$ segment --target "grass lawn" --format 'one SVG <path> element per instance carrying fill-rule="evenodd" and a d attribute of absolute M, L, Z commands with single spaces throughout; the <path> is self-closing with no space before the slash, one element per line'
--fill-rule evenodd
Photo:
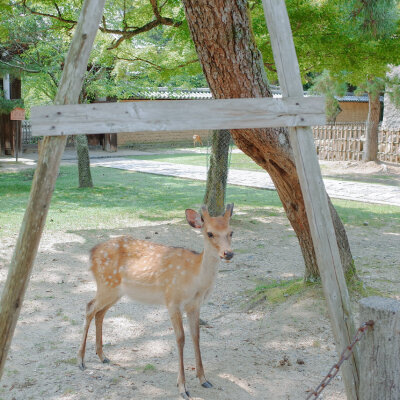
<path fill-rule="evenodd" d="M 78 189 L 77 166 L 63 166 L 60 170 L 47 221 L 46 230 L 77 229 L 123 228 L 138 220 L 159 221 L 177 218 L 184 220 L 184 209 L 198 207 L 202 202 L 205 186 L 205 182 L 118 170 L 109 168 L 93 167 L 92 171 L 95 188 Z M 34 170 L 26 170 L 18 173 L 0 173 L 0 238 L 12 233 L 18 232 L 28 199 Z M 400 208 L 394 206 L 376 205 L 343 200 L 333 200 L 334 205 L 345 224 L 360 226 L 366 222 L 373 227 L 391 226 L 396 232 L 400 232 Z M 229 202 L 235 202 L 235 209 L 244 212 L 250 220 L 271 215 L 285 215 L 276 191 L 272 191 L 234 186 L 228 186 L 227 193 Z"/>
<path fill-rule="evenodd" d="M 130 156 L 126 158 L 164 162 L 168 162 L 176 164 L 181 164 L 201 166 L 207 166 L 208 153 L 179 153 L 177 154 L 164 154 L 136 156 Z M 251 158 L 244 154 L 238 153 L 232 153 L 230 156 L 230 168 L 238 169 L 265 171 L 255 163 Z"/>

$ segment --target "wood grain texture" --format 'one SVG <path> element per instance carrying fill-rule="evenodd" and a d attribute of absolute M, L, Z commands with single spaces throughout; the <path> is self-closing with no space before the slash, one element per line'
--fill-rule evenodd
<path fill-rule="evenodd" d="M 364 298 L 360 302 L 360 320 L 362 323 L 371 320 L 375 321 L 373 329 L 368 329 L 360 343 L 360 400 L 375 400 L 379 399 L 392 400 L 396 400 L 400 399 L 400 379 L 399 375 L 400 367 L 400 302 L 394 299 L 375 297 Z"/>
<path fill-rule="evenodd" d="M 36 136 L 63 135 L 130 132 L 151 131 L 177 131 L 193 129 L 199 130 L 252 128 L 290 126 L 306 126 L 325 123 L 325 103 L 322 97 L 299 97 L 287 99 L 257 98 L 246 99 L 149 101 L 55 106 L 33 107 L 31 113 L 32 134 Z"/>
<path fill-rule="evenodd" d="M 25 292 L 29 282 L 31 272 L 47 215 L 59 168 L 60 161 L 66 144 L 66 136 L 62 137 L 46 137 L 44 141 L 33 180 L 29 200 L 11 262 L 6 282 L 2 294 L 0 305 L 0 379 L 3 372 L 15 328 L 23 302 Z M 56 97 L 55 102 L 59 104 L 64 103 L 77 103 L 81 89 L 83 79 L 92 45 L 101 19 L 105 0 L 85 0 L 82 9 L 80 18 L 74 34 L 68 54 L 66 58 L 63 74 Z"/>
<path fill-rule="evenodd" d="M 344 274 L 325 188 L 323 182 L 316 152 L 314 146 L 312 131 L 310 127 L 289 128 L 289 134 L 301 186 L 319 268 L 338 354 L 342 352 L 345 347 L 350 344 L 355 331 L 348 292 Z M 300 96 L 303 92 L 295 49 L 289 21 L 284 0 L 263 0 L 264 11 L 271 40 L 272 47 L 283 97 Z M 359 365 L 357 349 L 347 363 L 341 366 L 348 400 L 358 400 L 359 382 Z"/>

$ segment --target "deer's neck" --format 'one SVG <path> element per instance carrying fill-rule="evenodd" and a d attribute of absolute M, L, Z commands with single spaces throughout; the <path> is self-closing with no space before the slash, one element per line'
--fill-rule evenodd
<path fill-rule="evenodd" d="M 215 274 L 219 265 L 220 259 L 219 255 L 215 248 L 208 243 L 206 241 L 202 255 L 201 269 L 201 273 L 206 275 L 211 274 Z"/>

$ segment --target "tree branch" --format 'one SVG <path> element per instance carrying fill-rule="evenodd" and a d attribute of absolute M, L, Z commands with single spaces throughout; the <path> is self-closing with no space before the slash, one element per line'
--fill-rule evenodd
<path fill-rule="evenodd" d="M 199 62 L 199 60 L 198 59 L 194 59 L 182 64 L 177 65 L 174 67 L 166 68 L 168 67 L 161 66 L 150 61 L 139 57 L 131 58 L 127 58 L 117 57 L 115 58 L 122 61 L 133 62 L 139 61 L 144 62 L 152 66 L 156 69 L 160 71 L 162 70 L 167 71 L 169 71 L 174 70 L 179 68 L 183 68 L 188 65 Z"/>
<path fill-rule="evenodd" d="M 32 73 L 39 73 L 43 71 L 37 70 L 32 70 L 25 67 L 24 66 L 14 65 L 10 63 L 6 62 L 2 60 L 0 60 L 0 63 L 8 66 L 12 68 L 20 69 L 21 70 L 25 72 Z"/>
<path fill-rule="evenodd" d="M 161 16 L 160 9 L 165 5 L 166 1 L 158 8 L 158 0 L 149 0 L 156 20 L 151 21 L 140 27 L 132 27 L 126 26 L 126 21 L 123 21 L 124 26 L 122 30 L 118 29 L 111 29 L 107 28 L 104 15 L 102 21 L 102 26 L 99 26 L 99 30 L 104 33 L 120 35 L 119 39 L 113 41 L 108 50 L 117 48 L 122 42 L 142 33 L 149 31 L 154 28 L 161 25 L 177 27 L 182 26 L 182 21 L 176 21 L 171 18 Z M 58 15 L 36 11 L 26 5 L 26 0 L 23 0 L 23 5 L 30 13 L 54 19 L 67 24 L 72 24 L 71 28 L 77 24 L 76 20 L 67 19 L 62 16 L 61 11 L 56 2 L 54 4 Z"/>

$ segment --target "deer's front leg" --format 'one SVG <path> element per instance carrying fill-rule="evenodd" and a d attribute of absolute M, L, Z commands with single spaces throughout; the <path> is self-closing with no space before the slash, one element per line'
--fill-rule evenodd
<path fill-rule="evenodd" d="M 191 398 L 189 393 L 186 389 L 185 382 L 185 378 L 183 357 L 183 353 L 185 341 L 185 337 L 182 320 L 182 315 L 179 307 L 175 306 L 169 306 L 168 309 L 170 317 L 174 330 L 176 338 L 177 345 L 179 358 L 179 368 L 177 384 L 179 391 L 180 395 L 186 400 L 190 400 Z"/>
<path fill-rule="evenodd" d="M 190 330 L 191 335 L 193 343 L 196 361 L 196 366 L 197 376 L 199 379 L 202 386 L 206 388 L 210 388 L 213 386 L 210 382 L 206 380 L 203 367 L 200 349 L 200 342 L 199 344 L 200 336 L 199 319 L 200 311 L 200 307 L 198 304 L 186 307 L 186 311 L 188 319 Z"/>

